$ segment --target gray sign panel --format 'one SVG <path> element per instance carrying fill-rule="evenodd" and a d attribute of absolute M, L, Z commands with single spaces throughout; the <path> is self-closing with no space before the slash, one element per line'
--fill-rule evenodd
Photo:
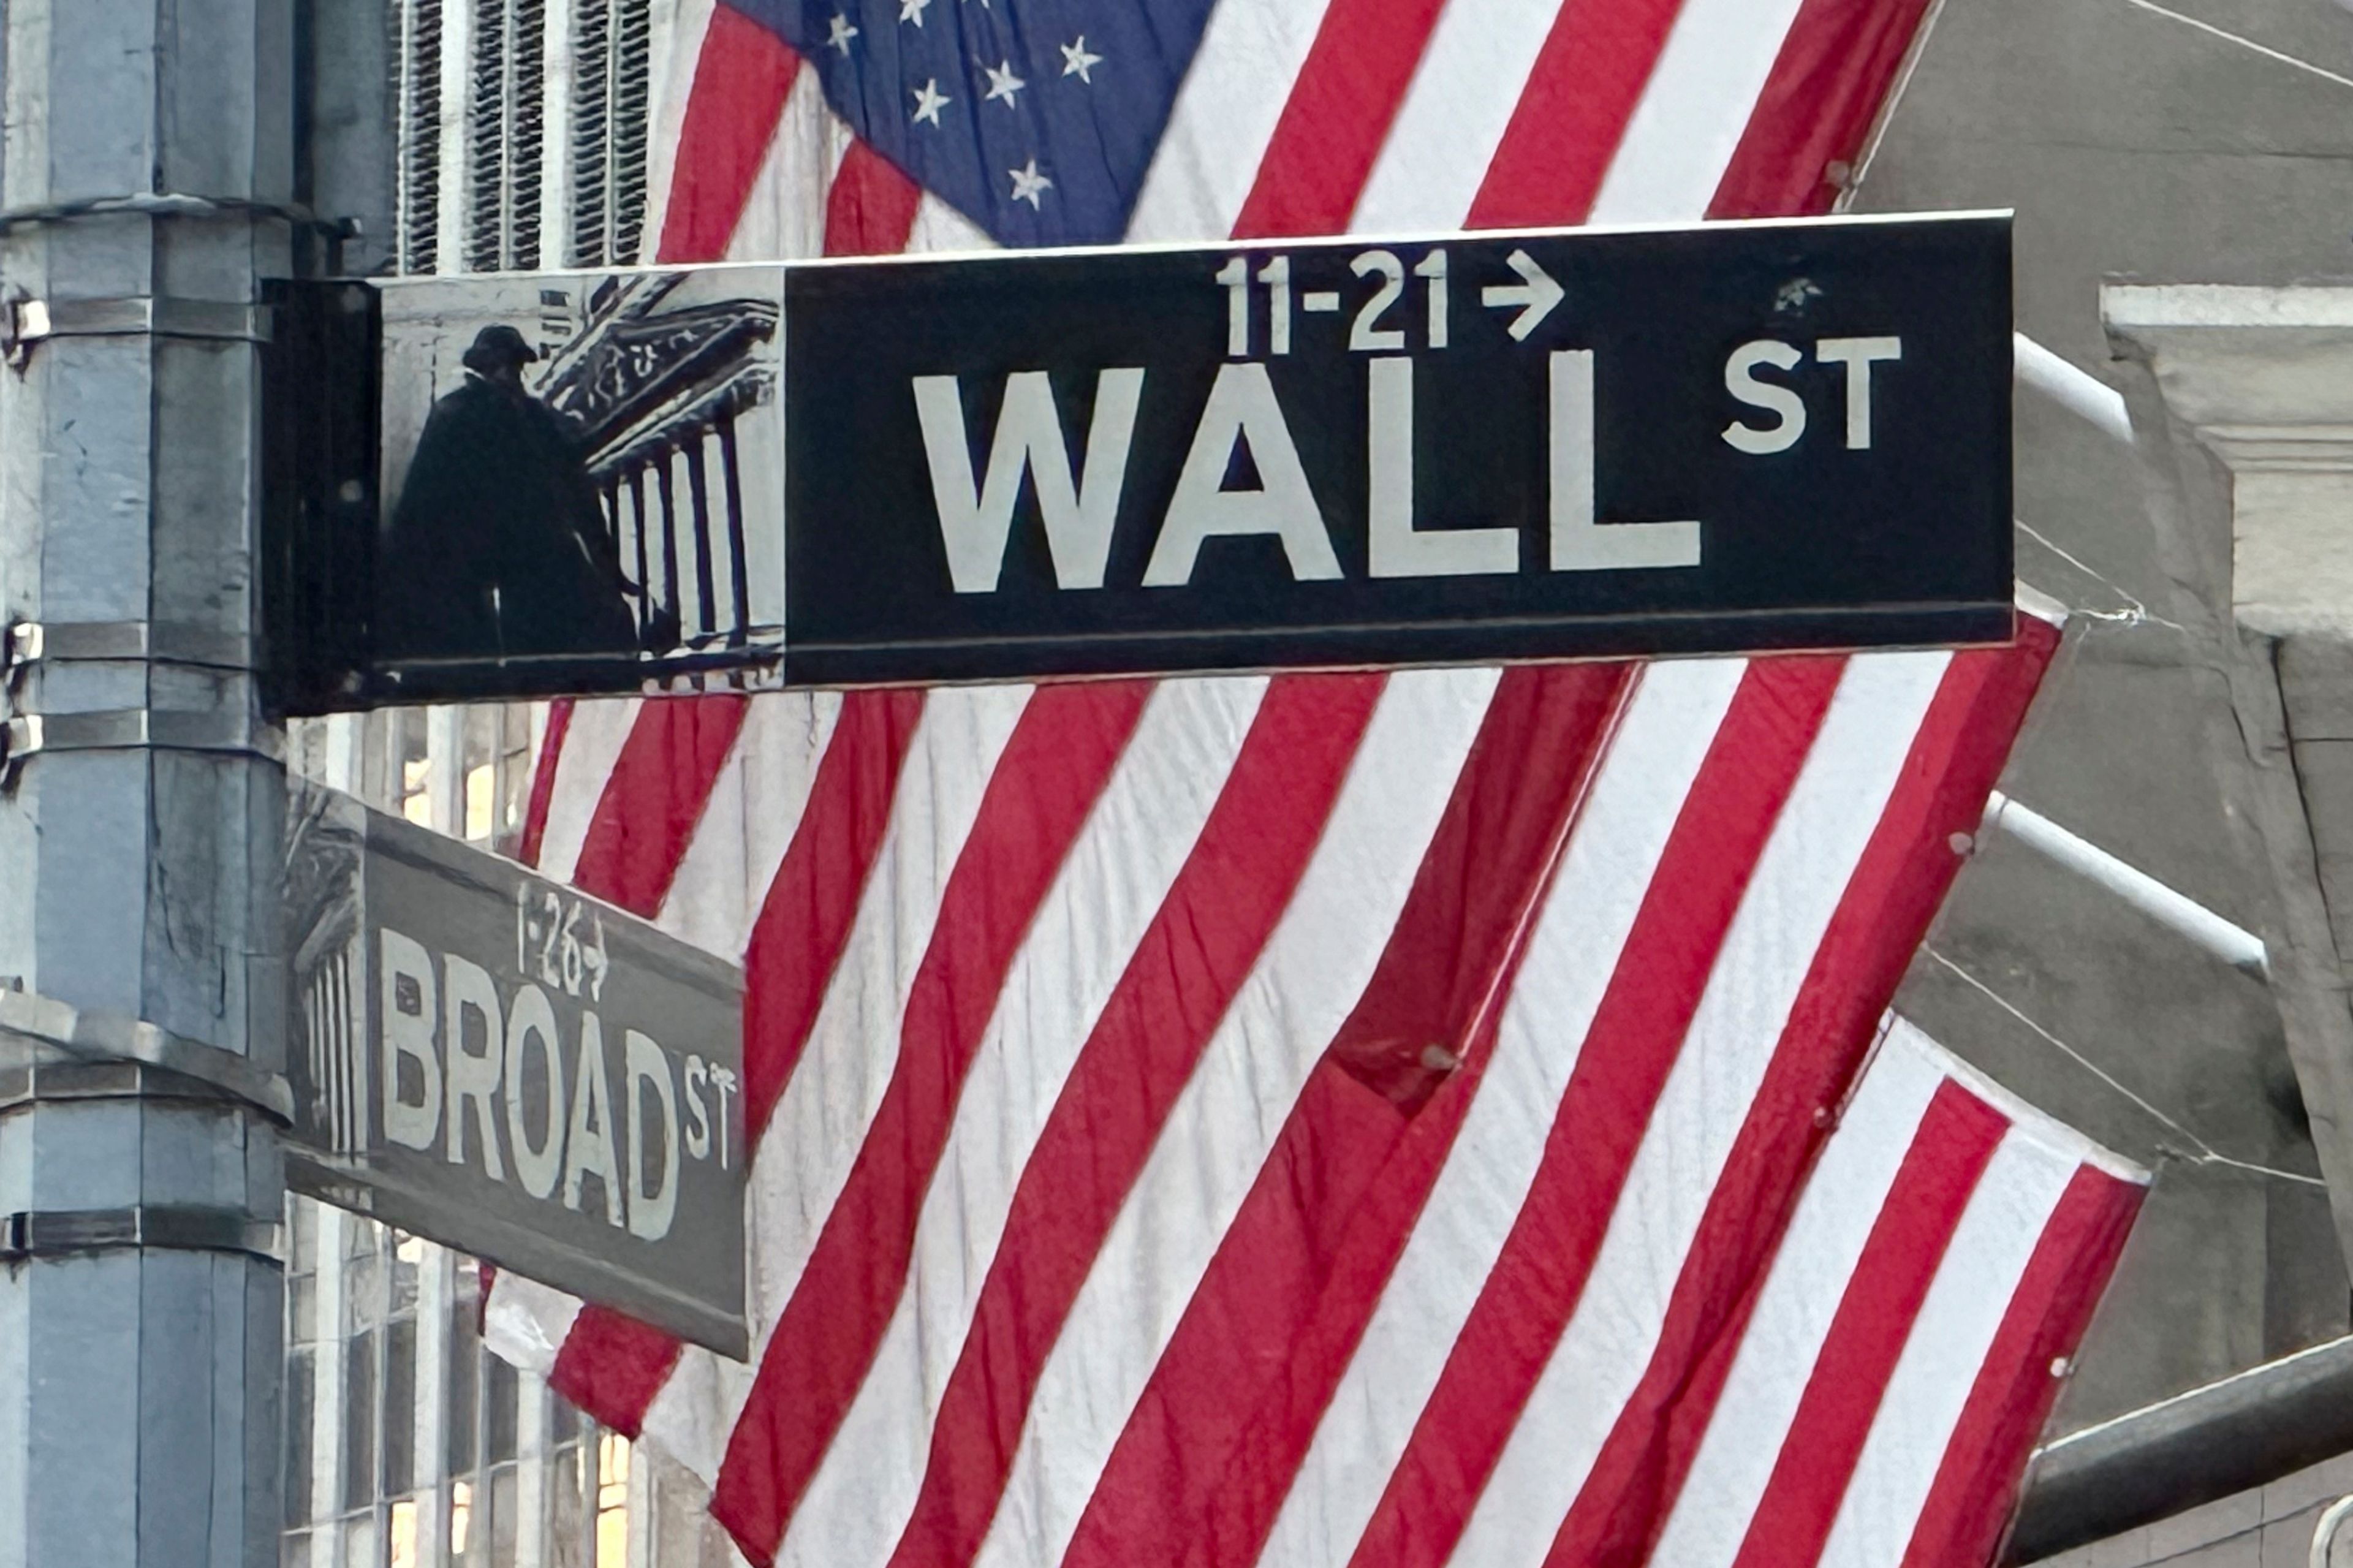
<path fill-rule="evenodd" d="M 287 906 L 294 978 L 289 1072 L 297 1101 L 289 1164 L 291 1184 L 738 1357 L 744 1355 L 741 968 L 671 938 L 636 917 L 324 787 L 301 782 L 290 805 Z"/>

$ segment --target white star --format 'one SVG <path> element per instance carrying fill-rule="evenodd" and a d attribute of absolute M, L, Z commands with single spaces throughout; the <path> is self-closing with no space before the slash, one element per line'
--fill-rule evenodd
<path fill-rule="evenodd" d="M 1027 85 L 1025 81 L 1013 74 L 1008 60 L 1005 60 L 997 68 L 984 68 L 989 85 L 984 101 L 1002 99 L 1010 110 L 1018 108 L 1014 96 Z"/>
<path fill-rule="evenodd" d="M 1053 186 L 1053 181 L 1038 172 L 1036 160 L 1032 158 L 1023 169 L 1008 171 L 1012 183 L 1011 200 L 1027 200 L 1035 210 L 1040 208 L 1040 194 Z"/>
<path fill-rule="evenodd" d="M 849 40 L 860 35 L 860 29 L 849 23 L 845 14 L 836 12 L 831 20 L 829 35 L 826 41 L 828 46 L 835 47 L 846 58 L 849 51 Z"/>
<path fill-rule="evenodd" d="M 939 112 L 942 108 L 953 100 L 937 90 L 935 79 L 926 80 L 922 88 L 913 90 L 917 104 L 912 118 L 912 123 L 930 123 L 935 127 L 940 126 Z"/>
<path fill-rule="evenodd" d="M 902 23 L 912 21 L 920 28 L 923 24 L 923 12 L 933 0 L 900 0 L 900 15 L 899 19 Z"/>
<path fill-rule="evenodd" d="M 1090 68 L 1102 62 L 1103 57 L 1087 52 L 1084 37 L 1082 34 L 1073 44 L 1059 46 L 1066 62 L 1061 74 L 1066 77 L 1072 74 L 1080 75 L 1082 82 L 1091 84 Z"/>

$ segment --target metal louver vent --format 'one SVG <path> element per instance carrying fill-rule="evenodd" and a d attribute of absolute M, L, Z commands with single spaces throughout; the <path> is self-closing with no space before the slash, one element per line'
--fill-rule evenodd
<path fill-rule="evenodd" d="M 570 183 L 573 199 L 570 259 L 580 266 L 605 265 L 609 256 L 610 92 L 612 62 L 610 0 L 579 0 L 573 37 L 574 79 L 571 110 Z"/>
<path fill-rule="evenodd" d="M 397 267 L 401 272 L 431 271 L 436 264 L 439 234 L 442 40 L 442 0 L 410 0 L 401 8 L 398 97 L 401 119 L 398 141 L 397 216 Z"/>
<path fill-rule="evenodd" d="M 505 247 L 508 187 L 505 173 L 511 100 L 508 89 L 510 58 L 507 16 L 511 0 L 473 0 L 474 21 L 467 133 L 468 148 L 468 234 L 465 261 L 469 270 L 496 270 L 501 267 Z"/>
<path fill-rule="evenodd" d="M 410 272 L 614 266 L 635 263 L 645 242 L 652 104 L 654 0 L 394 0 L 400 37 L 399 268 Z"/>
<path fill-rule="evenodd" d="M 512 71 L 508 86 L 511 119 L 507 175 L 509 216 L 505 266 L 533 270 L 541 265 L 543 157 L 546 112 L 546 0 L 512 0 Z"/>
<path fill-rule="evenodd" d="M 627 265 L 638 260 L 645 218 L 650 100 L 651 0 L 576 0 L 574 16 L 570 189 L 572 197 L 571 262 L 580 266 Z"/>

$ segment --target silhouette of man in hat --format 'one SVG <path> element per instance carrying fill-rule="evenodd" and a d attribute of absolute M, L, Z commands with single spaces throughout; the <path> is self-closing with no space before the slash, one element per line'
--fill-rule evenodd
<path fill-rule="evenodd" d="M 522 370 L 539 357 L 514 326 L 497 324 L 482 328 L 463 357 L 466 383 L 435 402 L 421 435 L 378 554 L 376 651 L 386 658 L 473 658 L 635 652 L 641 642 L 627 597 L 637 591 L 622 572 L 581 454 L 565 423 L 524 389 Z"/>

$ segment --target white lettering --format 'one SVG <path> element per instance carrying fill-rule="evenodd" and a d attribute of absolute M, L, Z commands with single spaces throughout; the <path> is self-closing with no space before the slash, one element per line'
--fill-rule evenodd
<path fill-rule="evenodd" d="M 1588 350 L 1553 352 L 1549 361 L 1549 565 L 1555 571 L 1691 567 L 1700 563 L 1702 551 L 1701 529 L 1698 521 L 1601 522 L 1596 520 L 1593 354 Z"/>
<path fill-rule="evenodd" d="M 1803 355 L 1787 342 L 1760 339 L 1745 344 L 1735 351 L 1725 365 L 1725 383 L 1731 395 L 1744 404 L 1776 414 L 1778 423 L 1768 428 L 1759 429 L 1735 421 L 1721 433 L 1725 442 L 1750 455 L 1767 455 L 1787 450 L 1802 437 L 1808 418 L 1804 401 L 1789 387 L 1758 380 L 1754 372 L 1762 363 L 1786 371 L 1797 366 Z"/>
<path fill-rule="evenodd" d="M 1383 357 L 1369 363 L 1368 413 L 1368 570 L 1372 577 L 1426 577 L 1516 572 L 1520 561 L 1518 531 L 1511 528 L 1415 530 L 1413 362 L 1404 357 Z"/>
<path fill-rule="evenodd" d="M 688 1057 L 683 1071 L 684 1095 L 689 1121 L 683 1136 L 687 1153 L 697 1160 L 708 1159 L 712 1147 L 712 1131 L 709 1108 L 703 1095 L 709 1071 L 700 1055 Z"/>
<path fill-rule="evenodd" d="M 470 1100 L 482 1141 L 482 1165 L 491 1181 L 504 1181 L 503 1164 L 494 1122 L 493 1101 L 500 1085 L 503 1066 L 501 1007 L 495 984 L 485 969 L 465 959 L 450 953 L 444 958 L 444 1036 L 448 1098 L 447 1157 L 450 1163 L 463 1163 L 466 1157 L 466 1107 Z M 480 1021 L 480 1051 L 469 1049 L 466 1016 L 470 1012 Z"/>
<path fill-rule="evenodd" d="M 624 1223 L 621 1177 L 615 1139 L 611 1087 L 599 1020 L 595 1014 L 584 1014 L 581 1045 L 570 1121 L 565 1140 L 564 1203 L 575 1211 L 581 1209 L 584 1177 L 593 1173 L 601 1180 L 608 1223 L 617 1227 Z"/>
<path fill-rule="evenodd" d="M 1141 368 L 1114 368 L 1100 372 L 1082 475 L 1075 487 L 1062 428 L 1046 372 L 1022 372 L 1008 376 L 983 480 L 976 484 L 957 377 L 943 375 L 913 377 L 913 385 L 953 587 L 960 594 L 993 592 L 998 584 L 1015 508 L 1026 473 L 1034 486 L 1060 589 L 1102 587 L 1145 374 Z"/>
<path fill-rule="evenodd" d="M 381 1068 L 385 1137 L 391 1142 L 417 1151 L 429 1150 L 438 1132 L 441 1111 L 441 1072 L 433 1037 L 438 1013 L 436 983 L 430 955 L 421 944 L 387 927 L 380 930 L 381 1010 L 383 1047 Z M 401 1062 L 414 1062 L 419 1079 L 419 1098 L 412 1101 L 401 1095 Z"/>
<path fill-rule="evenodd" d="M 1867 449 L 1872 447 L 1873 364 L 1902 360 L 1901 338 L 1887 336 L 1823 339 L 1816 346 L 1816 356 L 1821 363 L 1841 364 L 1846 370 L 1846 445 L 1849 449 Z"/>
<path fill-rule="evenodd" d="M 550 999 L 538 985 L 526 983 L 518 990 L 508 1016 L 505 1037 L 506 1114 L 510 1145 L 518 1182 L 532 1197 L 544 1199 L 552 1195 L 562 1172 L 565 1109 L 564 1068 L 555 1017 Z M 541 1141 L 534 1144 L 528 1131 L 532 1109 L 525 1104 L 526 1088 L 534 1077 L 527 1068 L 527 1058 L 535 1040 L 543 1068 L 540 1079 L 538 1119 L 544 1131 Z"/>
<path fill-rule="evenodd" d="M 642 1240 L 658 1241 L 670 1230 L 677 1205 L 681 1151 L 675 1089 L 668 1058 L 657 1043 L 638 1030 L 625 1031 L 629 1173 L 628 1228 Z M 644 1114 L 644 1088 L 651 1085 L 660 1106 L 659 1135 L 661 1145 L 662 1176 L 658 1187 L 650 1192 L 644 1184 L 650 1128 Z"/>
<path fill-rule="evenodd" d="M 1342 576 L 1330 540 L 1264 364 L 1229 362 L 1219 367 L 1142 582 L 1147 586 L 1175 586 L 1189 583 L 1202 541 L 1208 537 L 1271 534 L 1280 537 L 1294 580 L 1333 580 Z M 1224 490 L 1223 480 L 1237 441 L 1246 439 L 1263 487 L 1254 490 Z"/>

